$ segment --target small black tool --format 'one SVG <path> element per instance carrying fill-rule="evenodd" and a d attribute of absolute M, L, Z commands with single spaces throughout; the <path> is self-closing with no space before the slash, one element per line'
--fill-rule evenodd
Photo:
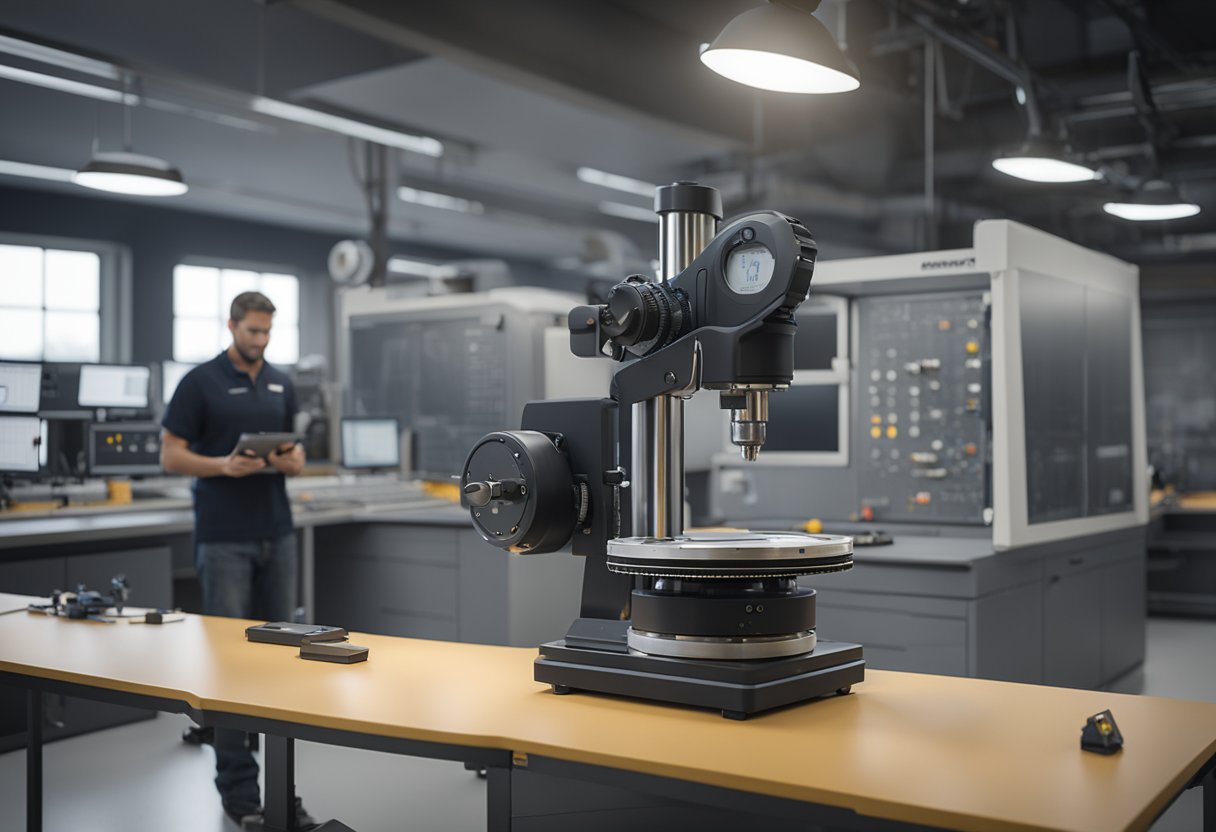
<path fill-rule="evenodd" d="M 301 644 L 300 658 L 349 664 L 368 660 L 369 648 L 344 642 L 315 642 Z"/>
<path fill-rule="evenodd" d="M 1123 748 L 1123 738 L 1110 711 L 1105 710 L 1099 713 L 1089 717 L 1081 733 L 1081 749 L 1105 755 L 1112 755 Z"/>
<path fill-rule="evenodd" d="M 344 628 L 324 625 L 288 622 L 269 622 L 264 624 L 249 626 L 245 631 L 248 640 L 254 641 L 298 646 L 310 642 L 344 641 L 348 634 Z"/>

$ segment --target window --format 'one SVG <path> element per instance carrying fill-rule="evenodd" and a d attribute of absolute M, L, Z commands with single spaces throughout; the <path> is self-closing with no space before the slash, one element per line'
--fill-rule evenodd
<path fill-rule="evenodd" d="M 227 325 L 231 300 L 244 291 L 259 291 L 266 295 L 276 307 L 271 338 L 265 357 L 271 364 L 294 365 L 299 359 L 299 279 L 295 275 L 182 264 L 174 269 L 173 361 L 192 364 L 210 359 L 230 345 L 231 338 Z"/>
<path fill-rule="evenodd" d="M 26 245 L 0 244 L 0 359 L 44 361 L 96 362 L 102 359 L 101 337 L 102 258 L 97 251 L 69 250 Z"/>

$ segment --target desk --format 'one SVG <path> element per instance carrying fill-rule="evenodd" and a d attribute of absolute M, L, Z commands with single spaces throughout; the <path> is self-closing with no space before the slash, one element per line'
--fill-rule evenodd
<path fill-rule="evenodd" d="M 583 694 L 557 697 L 531 679 L 535 650 L 356 634 L 351 639 L 372 648 L 368 662 L 348 666 L 299 660 L 293 648 L 244 641 L 245 621 L 194 616 L 170 625 L 104 625 L 23 614 L 0 615 L 0 681 L 30 689 L 30 711 L 39 708 L 39 691 L 65 692 L 189 714 L 203 723 L 265 732 L 268 819 L 285 818 L 292 791 L 292 743 L 295 738 L 474 763 L 489 767 L 489 829 L 511 829 L 512 773 L 526 771 L 612 784 L 703 803 L 803 819 L 889 828 L 885 821 L 967 830 L 1074 830 L 1088 832 L 1146 829 L 1182 789 L 1205 778 L 1205 830 L 1214 829 L 1216 790 L 1211 769 L 1216 749 L 1216 704 L 874 670 L 853 694 L 784 709 L 739 724 L 705 711 Z M 1124 752 L 1107 758 L 1079 750 L 1079 733 L 1087 715 L 1111 708 L 1126 740 Z M 41 747 L 37 729 L 28 737 L 29 830 L 40 829 Z"/>

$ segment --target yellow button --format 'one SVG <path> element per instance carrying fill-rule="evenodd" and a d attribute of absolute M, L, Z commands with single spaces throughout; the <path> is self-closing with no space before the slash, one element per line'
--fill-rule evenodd
<path fill-rule="evenodd" d="M 965 349 L 968 354 L 975 354 L 979 352 L 979 345 L 977 341 L 967 341 L 965 347 Z"/>
<path fill-rule="evenodd" d="M 871 423 L 876 425 L 882 422 L 881 416 L 877 415 L 871 415 Z"/>
<path fill-rule="evenodd" d="M 893 439 L 897 437 L 898 433 L 896 426 L 892 425 L 888 425 L 886 431 L 887 438 Z"/>
<path fill-rule="evenodd" d="M 821 520 L 813 518 L 809 520 L 804 524 L 803 529 L 806 533 L 817 534 L 823 532 L 823 525 Z"/>
<path fill-rule="evenodd" d="M 881 437 L 882 432 L 880 427 L 876 426 L 871 428 L 871 436 L 876 439 Z"/>
<path fill-rule="evenodd" d="M 106 435 L 106 443 L 111 445 L 114 444 L 114 438 L 112 435 L 108 435 L 107 437 Z"/>

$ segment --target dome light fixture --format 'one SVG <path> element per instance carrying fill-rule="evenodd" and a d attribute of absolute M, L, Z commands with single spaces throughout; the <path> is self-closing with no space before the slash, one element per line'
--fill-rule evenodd
<path fill-rule="evenodd" d="M 184 194 L 188 189 L 180 172 L 165 161 L 154 157 L 126 152 L 97 152 L 90 161 L 73 175 L 72 179 L 77 184 L 97 190 L 130 195 L 149 196 L 174 196 Z"/>
<path fill-rule="evenodd" d="M 1033 135 L 1023 144 L 994 158 L 991 163 L 994 169 L 1004 174 L 1028 181 L 1043 183 L 1070 183 L 1096 180 L 1100 177 L 1097 170 L 1072 160 L 1072 155 L 1064 145 Z"/>
<path fill-rule="evenodd" d="M 744 11 L 730 21 L 712 43 L 702 49 L 700 59 L 704 65 L 724 77 L 745 85 L 769 91 L 808 94 L 831 94 L 856 90 L 860 85 L 859 72 L 845 56 L 824 24 L 811 14 L 820 6 L 820 0 L 771 0 L 765 5 Z"/>
<path fill-rule="evenodd" d="M 1162 179 L 1152 179 L 1143 183 L 1129 201 L 1113 201 L 1104 203 L 1103 210 L 1107 213 L 1127 221 L 1161 221 L 1185 218 L 1197 215 L 1201 210 L 1200 206 L 1183 198 L 1172 184 Z"/>

